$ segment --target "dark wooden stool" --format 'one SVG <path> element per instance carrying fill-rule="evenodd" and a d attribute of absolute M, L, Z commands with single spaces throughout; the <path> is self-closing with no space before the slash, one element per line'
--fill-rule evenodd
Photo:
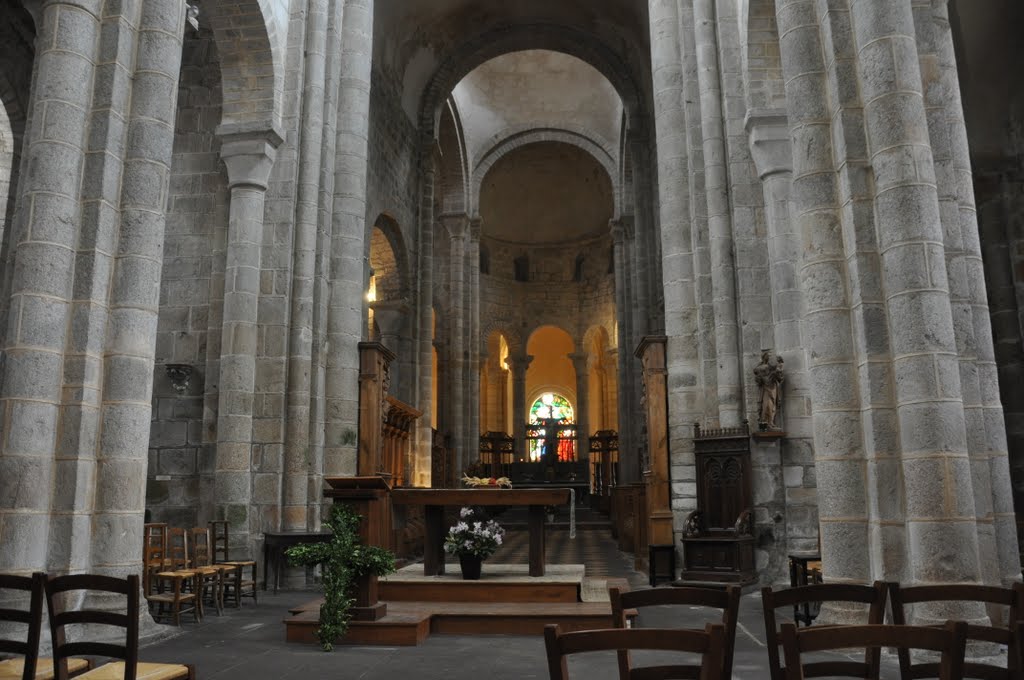
<path fill-rule="evenodd" d="M 649 544 L 649 551 L 648 561 L 649 569 L 649 583 L 653 588 L 657 583 L 657 579 L 661 576 L 668 579 L 670 582 L 675 580 L 675 571 L 676 559 L 675 548 L 673 544 Z M 667 555 L 668 569 L 667 576 L 660 574 L 657 569 L 657 558 L 659 554 Z"/>

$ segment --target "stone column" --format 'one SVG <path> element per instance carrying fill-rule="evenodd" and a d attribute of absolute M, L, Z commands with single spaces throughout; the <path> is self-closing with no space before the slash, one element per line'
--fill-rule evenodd
<path fill-rule="evenodd" d="M 1017 579 L 1020 569 L 1004 414 L 999 398 L 998 371 L 991 325 L 987 320 L 989 313 L 971 161 L 947 3 L 933 2 L 914 7 L 919 45 L 928 35 L 934 57 L 922 55 L 922 65 L 937 67 L 926 71 L 940 81 L 926 88 L 930 137 L 935 152 L 941 211 L 945 234 L 951 296 L 957 319 L 957 346 L 961 349 L 961 372 L 966 410 L 969 392 L 974 407 L 967 419 L 968 446 L 976 492 L 975 498 L 983 579 L 988 584 L 1006 586 Z M 970 347 L 976 354 L 969 357 Z M 958 257 L 949 256 L 951 249 Z"/>
<path fill-rule="evenodd" d="M 793 150 L 793 182 L 790 218 L 804 245 L 799 272 L 800 286 L 804 302 L 803 323 L 808 376 L 814 407 L 813 421 L 816 466 L 828 467 L 829 474 L 817 474 L 822 556 L 825 570 L 834 581 L 867 583 L 872 581 L 861 426 L 857 373 L 845 269 L 838 187 L 831 143 L 831 117 L 827 99 L 827 77 L 814 0 L 778 0 L 776 7 Z"/>
<path fill-rule="evenodd" d="M 434 347 L 433 266 L 434 210 L 433 204 L 434 174 L 431 152 L 432 143 L 420 144 L 419 226 L 417 255 L 417 267 L 419 276 L 416 360 L 418 389 L 417 398 L 418 408 L 425 414 L 417 423 L 417 435 L 414 454 L 412 486 L 432 487 L 431 464 L 433 433 L 431 414 L 433 410 L 433 357 Z"/>
<path fill-rule="evenodd" d="M 891 343 L 907 533 L 903 574 L 910 583 L 980 581 L 980 569 L 970 462 L 968 457 L 959 364 L 951 306 L 934 165 L 927 125 L 911 0 L 881 4 L 862 0 L 852 0 L 851 12 L 869 153 L 874 176 L 874 202 Z M 964 608 L 964 614 L 972 618 L 982 615 L 979 608 Z"/>
<path fill-rule="evenodd" d="M 468 370 L 469 374 L 467 408 L 467 449 L 471 454 L 470 460 L 476 460 L 479 456 L 479 437 L 482 432 L 480 424 L 480 374 L 481 370 L 480 305 L 480 246 L 481 220 L 478 216 L 470 221 L 467 261 L 468 270 L 466 279 L 469 287 L 467 299 L 469 304 L 468 317 Z"/>
<path fill-rule="evenodd" d="M 512 435 L 515 442 L 514 454 L 517 459 L 526 459 L 526 422 L 527 418 L 526 391 L 526 376 L 527 370 L 534 357 L 530 355 L 510 356 L 506 359 L 511 371 L 513 399 L 512 410 L 513 430 Z"/>
<path fill-rule="evenodd" d="M 0 572 L 29 572 L 50 567 L 49 553 L 58 554 L 64 546 L 49 546 L 51 495 L 58 482 L 54 465 L 60 417 L 65 349 L 77 245 L 82 222 L 80 192 L 102 4 L 99 0 L 44 1 L 37 23 L 35 70 L 29 105 L 30 119 L 40 124 L 50 110 L 59 115 L 59 125 L 35 125 L 26 131 L 23 147 L 23 167 L 32 170 L 21 174 L 10 237 L 14 256 L 3 372 L 0 376 L 0 495 L 0 523 L 3 527 Z"/>
<path fill-rule="evenodd" d="M 308 6 L 302 115 L 302 125 L 300 133 L 299 172 L 296 196 L 287 375 L 288 381 L 281 520 L 281 530 L 300 531 L 307 527 L 308 479 L 310 464 L 310 417 L 311 413 L 314 295 L 318 238 L 320 179 L 322 175 L 321 154 L 323 147 L 326 56 L 329 0 L 310 0 Z"/>
<path fill-rule="evenodd" d="M 755 451 L 751 461 L 755 467 L 764 466 L 758 473 L 772 480 L 776 493 L 764 506 L 765 517 L 757 518 L 758 522 L 770 523 L 780 513 L 786 523 L 778 528 L 785 530 L 785 542 L 779 542 L 774 558 L 779 569 L 783 569 L 786 552 L 816 550 L 818 532 L 817 503 L 811 488 L 814 480 L 813 437 L 809 391 L 800 325 L 804 305 L 799 285 L 799 269 L 802 247 L 800 235 L 790 217 L 790 197 L 792 185 L 792 148 L 788 122 L 784 111 L 750 110 L 746 123 L 752 157 L 762 184 L 766 216 L 769 275 L 771 283 L 774 350 L 785 359 L 784 410 L 779 421 L 788 435 L 778 449 L 764 444 L 758 445 L 763 457 Z"/>
<path fill-rule="evenodd" d="M 697 300 L 696 296 L 689 193 L 687 183 L 689 175 L 689 160 L 687 152 L 687 125 L 682 88 L 685 82 L 680 30 L 681 20 L 680 3 L 675 0 L 649 0 L 654 115 L 656 136 L 662 263 L 662 276 L 664 283 L 665 331 L 667 338 L 668 401 L 674 422 L 689 423 L 698 421 L 703 415 L 700 373 Z M 678 428 L 669 444 L 673 466 L 694 466 L 692 436 L 688 428 Z M 637 481 L 636 464 L 620 465 L 622 482 Z M 634 454 L 627 446 L 632 443 L 620 438 L 622 461 L 628 461 Z M 620 345 L 620 367 L 630 360 L 629 346 Z M 619 403 L 619 423 L 623 422 L 624 405 Z M 678 506 L 677 511 L 683 513 L 686 509 Z"/>
<path fill-rule="evenodd" d="M 714 309 L 717 368 L 717 397 L 719 421 L 722 427 L 738 427 L 743 419 L 742 387 L 737 322 L 735 269 L 733 259 L 733 235 L 723 113 L 723 99 L 718 54 L 714 0 L 693 0 L 697 71 L 700 93 L 701 130 L 703 139 L 705 190 L 709 235 L 712 293 Z"/>
<path fill-rule="evenodd" d="M 250 529 L 259 519 L 253 516 L 251 466 L 253 399 L 255 384 L 255 356 L 257 348 L 257 312 L 260 289 L 261 244 L 263 236 L 264 201 L 270 173 L 282 137 L 274 130 L 235 131 L 222 129 L 219 133 L 222 139 L 221 154 L 227 168 L 230 191 L 230 210 L 226 259 L 218 405 L 215 493 L 218 517 L 231 522 L 232 548 L 251 555 Z"/>
<path fill-rule="evenodd" d="M 619 433 L 620 451 L 623 455 L 623 481 L 636 481 L 637 474 L 630 475 L 630 471 L 636 473 L 638 466 L 632 457 L 636 454 L 632 449 L 633 437 L 632 421 L 633 423 L 631 380 L 632 370 L 626 354 L 620 353 L 617 357 L 617 401 L 619 418 L 617 426 Z M 626 346 L 630 339 L 629 328 L 630 304 L 626 296 L 625 247 L 625 231 L 620 221 L 613 221 L 610 226 L 613 240 L 613 250 L 615 285 L 616 316 L 618 321 L 618 336 L 615 340 L 619 347 Z"/>
<path fill-rule="evenodd" d="M 175 11 L 169 11 L 166 3 L 150 0 L 142 4 L 120 198 L 121 220 L 109 300 L 108 323 L 103 370 L 104 382 L 101 429 L 97 459 L 95 509 L 92 518 L 92 572 L 120 577 L 139 571 L 148 459 L 146 446 L 139 443 L 149 442 L 154 363 L 167 199 L 185 18 L 183 3 L 175 2 Z"/>
<path fill-rule="evenodd" d="M 364 265 L 366 222 L 366 195 L 367 149 L 373 32 L 373 0 L 344 0 L 341 47 L 342 54 L 334 175 L 335 180 L 331 232 L 330 296 L 328 314 L 328 359 L 325 379 L 326 409 L 324 474 L 335 475 L 350 475 L 356 472 L 356 433 L 358 414 L 358 345 L 363 327 Z"/>
<path fill-rule="evenodd" d="M 465 345 L 467 320 L 465 254 L 468 237 L 469 221 L 465 213 L 440 215 L 440 218 L 450 236 L 450 315 L 448 331 L 449 335 L 449 376 L 450 412 L 452 417 L 449 423 L 452 435 L 454 465 L 460 476 L 469 462 L 473 459 L 467 445 L 466 388 L 464 364 L 467 349 Z"/>
<path fill-rule="evenodd" d="M 584 351 L 567 355 L 572 362 L 575 370 L 577 403 L 576 410 L 577 432 L 577 460 L 583 460 L 588 458 L 589 440 L 591 429 L 589 414 L 590 410 L 589 399 L 589 373 L 588 366 L 589 354 Z"/>

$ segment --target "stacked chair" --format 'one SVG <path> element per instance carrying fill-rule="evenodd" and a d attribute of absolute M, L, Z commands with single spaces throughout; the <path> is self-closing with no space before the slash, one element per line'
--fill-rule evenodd
<path fill-rule="evenodd" d="M 23 639 L 0 638 L 0 654 L 17 654 L 16 658 L 0 660 L 0 680 L 67 680 L 72 677 L 84 680 L 195 680 L 195 669 L 189 665 L 145 663 L 138 660 L 140 578 L 135 574 L 123 579 L 105 576 L 84 574 L 53 577 L 38 572 L 29 577 L 0 574 L 0 590 L 13 591 L 20 599 L 27 597 L 28 609 L 0 608 L 0 622 L 21 624 L 27 628 Z M 88 609 L 88 605 L 69 608 L 66 603 L 88 603 L 91 595 L 98 595 L 106 602 L 111 594 L 127 598 L 124 613 L 107 610 Z M 47 605 L 53 651 L 52 658 L 39 658 L 44 598 Z M 111 626 L 124 630 L 123 645 L 108 640 Z M 97 630 L 107 635 L 102 643 L 81 637 Z M 92 656 L 119 660 L 94 667 Z M 74 625 L 76 636 L 70 641 L 65 628 Z"/>

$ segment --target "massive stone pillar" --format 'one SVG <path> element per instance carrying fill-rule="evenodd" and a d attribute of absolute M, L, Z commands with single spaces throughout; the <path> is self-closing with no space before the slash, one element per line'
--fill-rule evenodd
<path fill-rule="evenodd" d="M 356 431 L 358 419 L 358 343 L 361 337 L 363 321 L 367 149 L 373 32 L 373 0 L 345 0 L 340 49 L 342 53 L 334 174 L 335 179 L 332 221 L 329 310 L 328 315 L 328 357 L 326 374 L 325 474 L 350 475 L 356 472 Z"/>
<path fill-rule="evenodd" d="M 892 353 L 907 532 L 905 579 L 919 583 L 977 581 L 980 577 L 978 543 L 958 357 L 945 258 L 934 163 L 927 129 L 922 80 L 910 0 L 880 4 L 853 0 L 851 10 L 869 153 L 874 176 L 874 201 Z"/>
<path fill-rule="evenodd" d="M 282 488 L 281 530 L 304 531 L 307 527 L 308 479 L 310 464 L 310 419 L 311 415 L 314 296 L 319 223 L 321 164 L 324 136 L 324 115 L 326 58 L 329 0 L 311 0 L 308 5 L 305 52 L 304 95 L 299 155 L 300 162 L 296 198 L 288 351 L 286 428 Z"/>
<path fill-rule="evenodd" d="M 831 581 L 868 582 L 872 580 L 868 534 L 866 472 L 863 454 L 857 375 L 845 271 L 838 184 L 832 153 L 830 111 L 828 107 L 826 67 L 814 0 L 778 0 L 776 7 L 793 150 L 793 183 L 789 214 L 805 248 L 798 273 L 804 305 L 802 324 L 814 410 L 813 420 L 823 566 Z"/>
<path fill-rule="evenodd" d="M 93 530 L 91 572 L 122 577 L 139 571 L 148 458 L 147 447 L 141 443 L 149 441 L 154 362 L 167 199 L 185 16 L 183 3 L 148 0 L 142 4 L 120 198 L 121 220 L 110 292 L 103 374 L 104 384 L 96 474 L 95 511 L 90 519 Z"/>
<path fill-rule="evenodd" d="M 577 436 L 577 460 L 583 460 L 588 457 L 589 443 L 589 435 L 591 434 L 590 415 L 589 374 L 588 361 L 590 355 L 586 352 L 578 352 L 567 355 L 574 367 L 575 373 L 577 403 L 576 408 Z"/>
<path fill-rule="evenodd" d="M 526 399 L 526 375 L 528 367 L 534 356 L 522 354 L 508 357 L 507 362 L 510 368 L 512 377 L 512 411 L 514 447 L 514 455 L 519 459 L 525 459 L 527 454 L 526 449 L 526 423 L 527 417 L 526 412 L 527 408 Z"/>
<path fill-rule="evenodd" d="M 51 497 L 60 473 L 54 462 L 60 419 L 65 351 L 76 253 L 82 221 L 81 186 L 102 4 L 99 0 L 48 1 L 43 3 L 37 23 L 35 74 L 29 105 L 29 119 L 41 123 L 49 109 L 60 114 L 60 125 L 36 125 L 27 130 L 23 145 L 23 167 L 31 169 L 21 175 L 10 240 L 15 251 L 0 398 L 3 437 L 0 441 L 0 519 L 3 530 L 0 571 L 26 573 L 51 566 L 50 554 L 59 554 L 65 546 L 49 546 Z M 76 484 L 76 476 L 63 482 Z"/>
<path fill-rule="evenodd" d="M 694 423 L 703 416 L 698 345 L 698 322 L 688 184 L 689 164 L 687 149 L 687 131 L 683 92 L 683 60 L 680 45 L 680 4 L 674 0 L 649 0 L 654 112 L 656 136 L 663 278 L 669 395 L 669 411 L 677 423 Z M 671 466 L 694 468 L 691 430 L 680 427 L 671 432 L 668 449 L 672 455 Z M 676 525 L 682 526 L 683 516 L 696 501 L 676 501 Z M 620 345 L 620 363 L 630 356 L 629 347 Z M 623 411 L 620 403 L 620 423 Z"/>
<path fill-rule="evenodd" d="M 735 269 L 733 259 L 733 234 L 723 114 L 723 98 L 719 65 L 714 0 L 693 0 L 693 13 L 697 71 L 700 93 L 701 132 L 703 137 L 705 193 L 707 201 L 712 292 L 714 309 L 716 354 L 717 358 L 717 401 L 720 426 L 737 427 L 743 419 L 742 387 L 737 323 Z"/>
<path fill-rule="evenodd" d="M 994 344 L 990 321 L 970 155 L 948 7 L 943 1 L 914 5 L 915 27 L 919 48 L 930 136 L 934 155 L 954 317 L 967 428 L 967 440 L 975 492 L 975 506 L 983 580 L 990 585 L 1004 585 L 1017 580 L 1020 570 L 1004 416 L 1000 402 Z"/>
<path fill-rule="evenodd" d="M 219 385 L 215 490 L 218 517 L 230 521 L 233 547 L 250 552 L 249 533 L 259 519 L 252 515 L 252 426 L 257 340 L 257 314 L 260 291 L 260 274 L 265 194 L 270 173 L 281 138 L 275 130 L 236 131 L 222 130 L 221 156 L 227 166 L 230 196 Z"/>

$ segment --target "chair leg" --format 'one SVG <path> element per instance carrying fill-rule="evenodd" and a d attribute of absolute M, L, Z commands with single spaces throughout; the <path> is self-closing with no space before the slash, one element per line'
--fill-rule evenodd
<path fill-rule="evenodd" d="M 257 598 L 258 589 L 257 566 L 254 561 L 252 568 L 253 584 L 252 588 L 254 604 L 258 604 L 258 596 Z"/>

